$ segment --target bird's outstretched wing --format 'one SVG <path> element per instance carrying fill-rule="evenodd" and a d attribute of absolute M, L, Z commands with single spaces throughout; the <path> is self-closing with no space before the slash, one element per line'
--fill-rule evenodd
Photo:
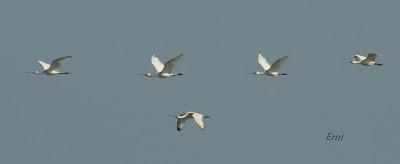
<path fill-rule="evenodd" d="M 358 62 L 363 60 L 367 58 L 367 57 L 360 55 L 354 55 L 354 57 L 355 61 L 359 61 Z"/>
<path fill-rule="evenodd" d="M 186 120 L 186 118 L 182 118 L 184 119 L 177 119 L 177 131 L 181 131 L 183 128 L 184 124 Z"/>
<path fill-rule="evenodd" d="M 70 56 L 65 56 L 67 57 L 63 57 L 53 60 L 51 65 L 49 69 L 52 70 L 58 70 L 62 64 L 66 62 L 68 59 L 73 58 Z"/>
<path fill-rule="evenodd" d="M 40 60 L 38 60 L 38 63 L 42 66 L 44 70 L 47 70 L 50 66 L 50 64 L 48 64 Z"/>
<path fill-rule="evenodd" d="M 171 73 L 172 70 L 181 58 L 182 58 L 183 54 L 181 54 L 176 57 L 166 62 L 164 67 L 162 71 L 160 72 Z"/>
<path fill-rule="evenodd" d="M 378 54 L 374 53 L 372 53 L 368 54 L 369 55 L 365 58 L 365 62 L 376 62 L 377 56 L 378 58 Z"/>
<path fill-rule="evenodd" d="M 156 54 L 152 55 L 151 60 L 151 64 L 153 65 L 157 72 L 158 73 L 162 71 L 164 67 L 164 64 L 158 59 L 160 58 L 158 58 L 154 55 Z"/>
<path fill-rule="evenodd" d="M 260 53 L 258 55 L 258 62 L 262 68 L 264 72 L 265 71 L 268 70 L 272 67 L 271 66 L 267 61 L 264 56 Z"/>
<path fill-rule="evenodd" d="M 279 69 L 283 63 L 287 60 L 289 56 L 287 55 L 283 57 L 282 57 L 273 63 L 270 69 L 269 70 L 269 71 L 274 72 L 278 72 Z"/>
<path fill-rule="evenodd" d="M 194 120 L 198 127 L 202 129 L 203 131 L 204 129 L 203 115 L 198 113 L 193 113 L 192 116 Z"/>

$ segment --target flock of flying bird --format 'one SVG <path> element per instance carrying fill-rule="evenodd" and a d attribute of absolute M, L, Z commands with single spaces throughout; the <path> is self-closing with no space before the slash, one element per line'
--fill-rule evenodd
<path fill-rule="evenodd" d="M 137 74 L 139 75 L 143 75 L 147 77 L 155 77 L 164 78 L 183 75 L 183 73 L 173 73 L 172 70 L 182 57 L 183 55 L 181 54 L 176 57 L 171 59 L 165 63 L 162 63 L 159 58 L 154 55 L 151 56 L 151 64 L 155 67 L 156 73 L 151 73 Z M 288 55 L 282 57 L 277 60 L 271 65 L 260 52 L 258 55 L 258 62 L 262 69 L 262 70 L 252 74 L 261 75 L 267 75 L 271 76 L 288 75 L 285 73 L 280 73 L 279 69 L 284 62 L 288 59 Z M 37 70 L 32 72 L 26 72 L 38 75 L 49 75 L 70 74 L 67 72 L 62 72 L 59 70 L 61 65 L 65 63 L 72 56 L 66 56 L 53 60 L 51 64 L 48 64 L 38 59 L 38 62 L 43 68 L 42 72 Z M 176 116 L 168 115 L 177 119 L 177 130 L 181 131 L 186 120 L 192 118 L 197 125 L 200 129 L 204 130 L 204 125 L 203 118 L 210 118 L 210 116 L 205 116 L 199 113 L 190 111 Z M 354 59 L 349 63 L 356 64 L 360 64 L 366 66 L 382 66 L 383 64 L 377 62 L 377 56 L 384 56 L 376 53 L 371 53 L 367 55 L 369 56 L 354 55 Z"/>

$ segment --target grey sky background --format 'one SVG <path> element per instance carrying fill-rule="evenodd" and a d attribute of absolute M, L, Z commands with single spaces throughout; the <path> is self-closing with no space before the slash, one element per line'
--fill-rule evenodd
<path fill-rule="evenodd" d="M 133 1 L 123 0 L 114 1 L 96 0 L 47 0 L 23 1 L 1 0 L 0 5 L 0 70 L 2 75 L 0 89 L 0 163 L 15 164 L 27 163 L 38 164 L 85 164 L 168 163 L 172 164 L 189 163 L 328 163 L 398 164 L 399 160 L 399 87 L 400 79 L 398 73 L 400 24 L 398 20 L 400 1 L 348 0 L 324 1 L 315 0 L 231 1 L 137 0 Z M 155 72 L 148 59 L 155 52 L 163 62 L 183 52 L 183 61 L 173 70 L 186 75 L 168 79 L 150 78 L 134 75 L 138 73 Z M 285 54 L 291 55 L 288 61 L 282 66 L 281 71 L 290 75 L 282 77 L 256 77 L 249 74 L 259 69 L 256 59 L 257 53 L 262 50 L 270 63 Z M 72 59 L 61 68 L 71 75 L 50 77 L 29 75 L 24 72 L 40 69 L 37 59 L 49 62 L 55 58 L 71 54 Z M 181 133 L 176 131 L 175 120 L 166 115 L 185 112 L 190 110 L 213 116 L 205 122 L 206 130 L 201 132 L 190 120 Z M 348 63 L 355 53 L 365 53 L 376 52 L 386 55 L 378 60 L 383 63 L 384 67 L 365 67 Z M 344 135 L 343 142 L 325 142 L 325 136 L 330 132 Z"/>

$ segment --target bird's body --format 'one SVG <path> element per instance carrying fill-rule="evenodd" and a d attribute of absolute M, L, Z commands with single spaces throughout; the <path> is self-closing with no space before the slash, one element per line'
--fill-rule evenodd
<path fill-rule="evenodd" d="M 38 71 L 38 70 L 31 72 L 26 72 L 29 73 L 40 75 L 42 74 L 49 75 L 67 74 L 70 74 L 67 72 L 60 72 L 59 67 L 69 59 L 72 57 L 70 56 L 65 56 L 67 57 L 63 57 L 53 60 L 51 64 L 48 64 L 43 61 L 39 60 L 38 61 L 39 64 L 43 67 L 43 71 Z"/>
<path fill-rule="evenodd" d="M 151 63 L 154 67 L 156 70 L 156 74 L 147 73 L 143 74 L 138 74 L 140 75 L 144 75 L 147 77 L 154 77 L 167 78 L 167 77 L 183 75 L 184 74 L 180 73 L 176 74 L 172 73 L 172 70 L 181 58 L 183 55 L 181 54 L 176 57 L 166 62 L 165 64 L 160 61 L 159 58 L 154 55 L 152 55 L 151 59 Z"/>
<path fill-rule="evenodd" d="M 195 122 L 198 127 L 203 130 L 204 130 L 204 124 L 203 119 L 206 118 L 210 118 L 210 116 L 203 116 L 202 114 L 194 112 L 189 112 L 183 113 L 177 116 L 173 116 L 171 114 L 170 116 L 177 118 L 177 130 L 180 131 L 183 129 L 183 126 L 186 120 L 192 118 Z"/>
<path fill-rule="evenodd" d="M 289 56 L 287 55 L 282 57 L 276 61 L 271 65 L 268 62 L 261 53 L 259 53 L 258 58 L 258 62 L 260 65 L 262 69 L 260 72 L 256 72 L 253 74 L 259 75 L 263 75 L 276 76 L 274 77 L 281 75 L 288 75 L 285 73 L 281 73 L 280 74 L 279 69 L 283 63 L 287 60 Z"/>
<path fill-rule="evenodd" d="M 349 63 L 356 64 L 360 64 L 366 66 L 372 66 L 376 65 L 381 66 L 384 64 L 377 63 L 377 58 L 378 56 L 382 56 L 384 55 L 373 53 L 369 53 L 367 57 L 360 55 L 354 55 L 354 60 Z"/>

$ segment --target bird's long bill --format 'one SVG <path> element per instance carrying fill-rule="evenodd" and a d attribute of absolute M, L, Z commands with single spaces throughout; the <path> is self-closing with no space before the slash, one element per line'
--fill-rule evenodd
<path fill-rule="evenodd" d="M 32 74 L 39 74 L 39 71 L 33 71 L 29 72 L 25 72 L 27 73 Z"/>
<path fill-rule="evenodd" d="M 211 116 L 205 116 L 202 118 L 211 118 Z"/>
<path fill-rule="evenodd" d="M 168 116 L 176 118 L 178 116 L 172 115 L 168 115 Z"/>

